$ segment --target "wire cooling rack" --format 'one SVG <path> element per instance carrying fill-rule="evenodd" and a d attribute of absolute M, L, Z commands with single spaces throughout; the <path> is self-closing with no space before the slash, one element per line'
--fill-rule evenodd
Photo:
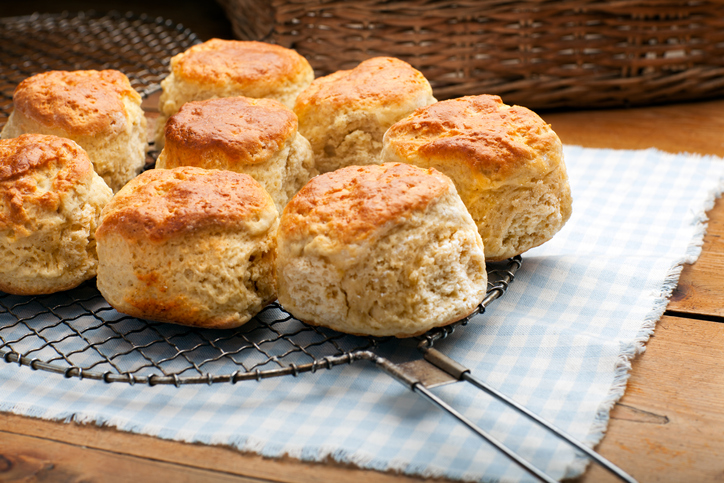
<path fill-rule="evenodd" d="M 74 377 L 100 379 L 107 382 L 159 384 L 177 384 L 231 382 L 300 373 L 351 362 L 369 350 L 385 343 L 386 339 L 345 335 L 328 329 L 309 326 L 293 318 L 276 303 L 267 307 L 249 323 L 234 331 L 205 330 L 141 320 L 118 313 L 101 297 L 92 280 L 73 290 L 46 296 L 24 297 L 0 293 L 0 356 L 3 360 Z M 19 82 L 34 74 L 48 70 L 115 69 L 125 72 L 134 87 L 144 97 L 159 89 L 159 83 L 168 74 L 169 58 L 201 41 L 190 30 L 164 19 L 132 14 L 83 12 L 78 14 L 49 14 L 0 19 L 0 122 L 4 123 L 12 108 L 12 93 Z M 520 265 L 520 258 L 489 271 L 488 297 L 475 313 L 482 312 L 486 305 L 503 293 Z M 427 345 L 451 332 L 454 328 L 467 322 L 468 318 L 444 329 L 433 330 L 426 335 Z"/>

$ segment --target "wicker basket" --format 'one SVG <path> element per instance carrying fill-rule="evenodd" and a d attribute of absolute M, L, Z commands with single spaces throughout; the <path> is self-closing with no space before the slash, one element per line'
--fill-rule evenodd
<path fill-rule="evenodd" d="M 381 55 L 395 56 L 407 61 L 425 74 L 439 99 L 482 93 L 498 94 L 507 102 L 538 108 L 638 105 L 717 97 L 724 95 L 724 1 L 605 1 L 563 0 L 496 1 L 492 0 L 460 1 L 429 0 L 425 1 L 235 0 L 217 0 L 225 9 L 239 38 L 267 41 L 295 49 L 309 60 L 318 76 L 353 67 L 366 58 Z"/>

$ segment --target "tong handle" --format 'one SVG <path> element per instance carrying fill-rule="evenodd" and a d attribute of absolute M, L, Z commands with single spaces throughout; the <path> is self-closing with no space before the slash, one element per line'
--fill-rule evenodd
<path fill-rule="evenodd" d="M 510 407 L 546 428 L 585 454 L 604 468 L 623 481 L 630 483 L 636 483 L 636 480 L 617 466 L 578 440 L 540 417 L 523 406 L 500 392 L 486 383 L 472 375 L 470 370 L 436 349 L 422 345 L 418 348 L 423 352 L 424 358 L 429 362 L 458 380 L 466 381 L 483 391 L 506 404 Z"/>

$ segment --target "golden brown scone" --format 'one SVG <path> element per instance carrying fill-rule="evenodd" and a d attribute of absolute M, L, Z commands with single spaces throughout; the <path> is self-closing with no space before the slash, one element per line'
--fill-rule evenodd
<path fill-rule="evenodd" d="M 230 97 L 187 103 L 166 122 L 165 135 L 166 143 L 157 160 L 156 168 L 171 168 L 181 166 L 194 166 L 210 169 L 222 169 L 249 174 L 263 186 L 275 201 L 278 211 L 282 210 L 287 201 L 315 174 L 311 149 L 307 140 L 297 132 L 297 117 L 292 111 L 277 101 L 270 99 L 255 99 L 243 97 Z"/>
<path fill-rule="evenodd" d="M 485 246 L 486 260 L 491 261 L 502 260 L 524 252 L 545 242 L 561 229 L 571 214 L 571 194 L 560 140 L 553 130 L 535 113 L 524 107 L 504 105 L 498 96 L 481 95 L 448 100 L 423 108 L 392 126 L 385 135 L 381 158 L 386 162 L 404 162 L 426 168 L 433 167 L 450 176 L 477 225 Z"/>
<path fill-rule="evenodd" d="M 366 60 L 351 70 L 339 71 L 317 79 L 298 96 L 294 109 L 299 118 L 299 131 L 310 141 L 314 154 L 316 168 L 323 173 L 351 165 L 380 164 L 379 156 L 385 131 L 393 124 L 419 108 L 435 102 L 430 85 L 422 74 L 404 61 L 388 57 L 377 57 Z"/>
<path fill-rule="evenodd" d="M 260 184 L 246 174 L 192 167 L 181 167 L 167 170 L 155 169 L 144 172 L 125 186 L 103 210 L 100 225 L 96 233 L 99 261 L 97 285 L 104 298 L 118 311 L 140 318 L 211 328 L 231 328 L 244 324 L 275 298 L 274 281 L 275 234 L 278 223 L 278 214 L 272 200 Z"/>
<path fill-rule="evenodd" d="M 86 70 L 82 71 L 50 71 L 27 78 L 18 85 L 13 96 L 14 109 L 2 131 L 1 138 L 13 138 L 25 133 L 49 134 L 74 140 L 87 152 L 96 171 L 115 192 L 139 173 L 145 163 L 147 140 L 146 119 L 141 107 L 141 97 L 133 88 L 125 75 L 117 70 Z"/>
<path fill-rule="evenodd" d="M 313 70 L 306 59 L 293 50 L 276 45 L 253 41 L 211 39 L 171 58 L 170 75 L 160 83 L 163 90 L 159 104 L 160 113 L 156 133 L 156 149 L 161 150 L 164 142 L 164 125 L 167 119 L 178 111 L 184 103 L 214 98 L 243 96 L 253 98 L 269 98 L 277 100 L 291 109 L 297 96 L 314 78 Z"/>
<path fill-rule="evenodd" d="M 405 337 L 421 334 L 432 328 L 447 325 L 470 314 L 485 297 L 487 282 L 483 245 L 474 223 L 448 177 L 433 169 L 423 169 L 404 164 L 385 164 L 365 166 L 351 166 L 315 177 L 288 203 L 282 214 L 278 234 L 277 286 L 279 301 L 286 310 L 302 321 L 353 334 Z"/>
<path fill-rule="evenodd" d="M 49 135 L 26 134 L 12 139 L 0 140 L 0 291 L 23 295 L 45 294 L 69 289 L 96 275 L 97 262 L 95 232 L 102 209 L 111 198 L 113 192 L 94 171 L 86 152 L 73 141 Z"/>

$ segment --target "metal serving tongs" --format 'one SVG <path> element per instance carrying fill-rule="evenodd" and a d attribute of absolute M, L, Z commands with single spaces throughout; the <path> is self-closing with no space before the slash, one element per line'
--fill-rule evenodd
<path fill-rule="evenodd" d="M 529 473 L 544 482 L 555 483 L 554 479 L 527 461 L 431 392 L 428 387 L 447 382 L 466 381 L 495 398 L 503 402 L 523 415 L 536 422 L 573 446 L 621 480 L 630 483 L 636 483 L 635 479 L 608 460 L 582 443 L 484 382 L 472 375 L 470 370 L 432 347 L 433 343 L 450 335 L 457 326 L 464 325 L 474 316 L 484 312 L 487 305 L 502 294 L 514 277 L 522 259 L 518 256 L 509 260 L 509 265 L 505 272 L 506 276 L 489 290 L 487 295 L 476 311 L 463 320 L 452 325 L 429 332 L 420 338 L 418 349 L 422 352 L 424 360 L 396 364 L 369 351 L 357 352 L 354 357 L 374 361 L 376 365 L 413 391 L 423 396 L 455 418 L 499 450 Z M 443 382 L 439 375 L 430 373 L 440 371 L 444 374 L 443 379 L 448 379 Z M 429 362 L 434 368 L 424 362 Z"/>

